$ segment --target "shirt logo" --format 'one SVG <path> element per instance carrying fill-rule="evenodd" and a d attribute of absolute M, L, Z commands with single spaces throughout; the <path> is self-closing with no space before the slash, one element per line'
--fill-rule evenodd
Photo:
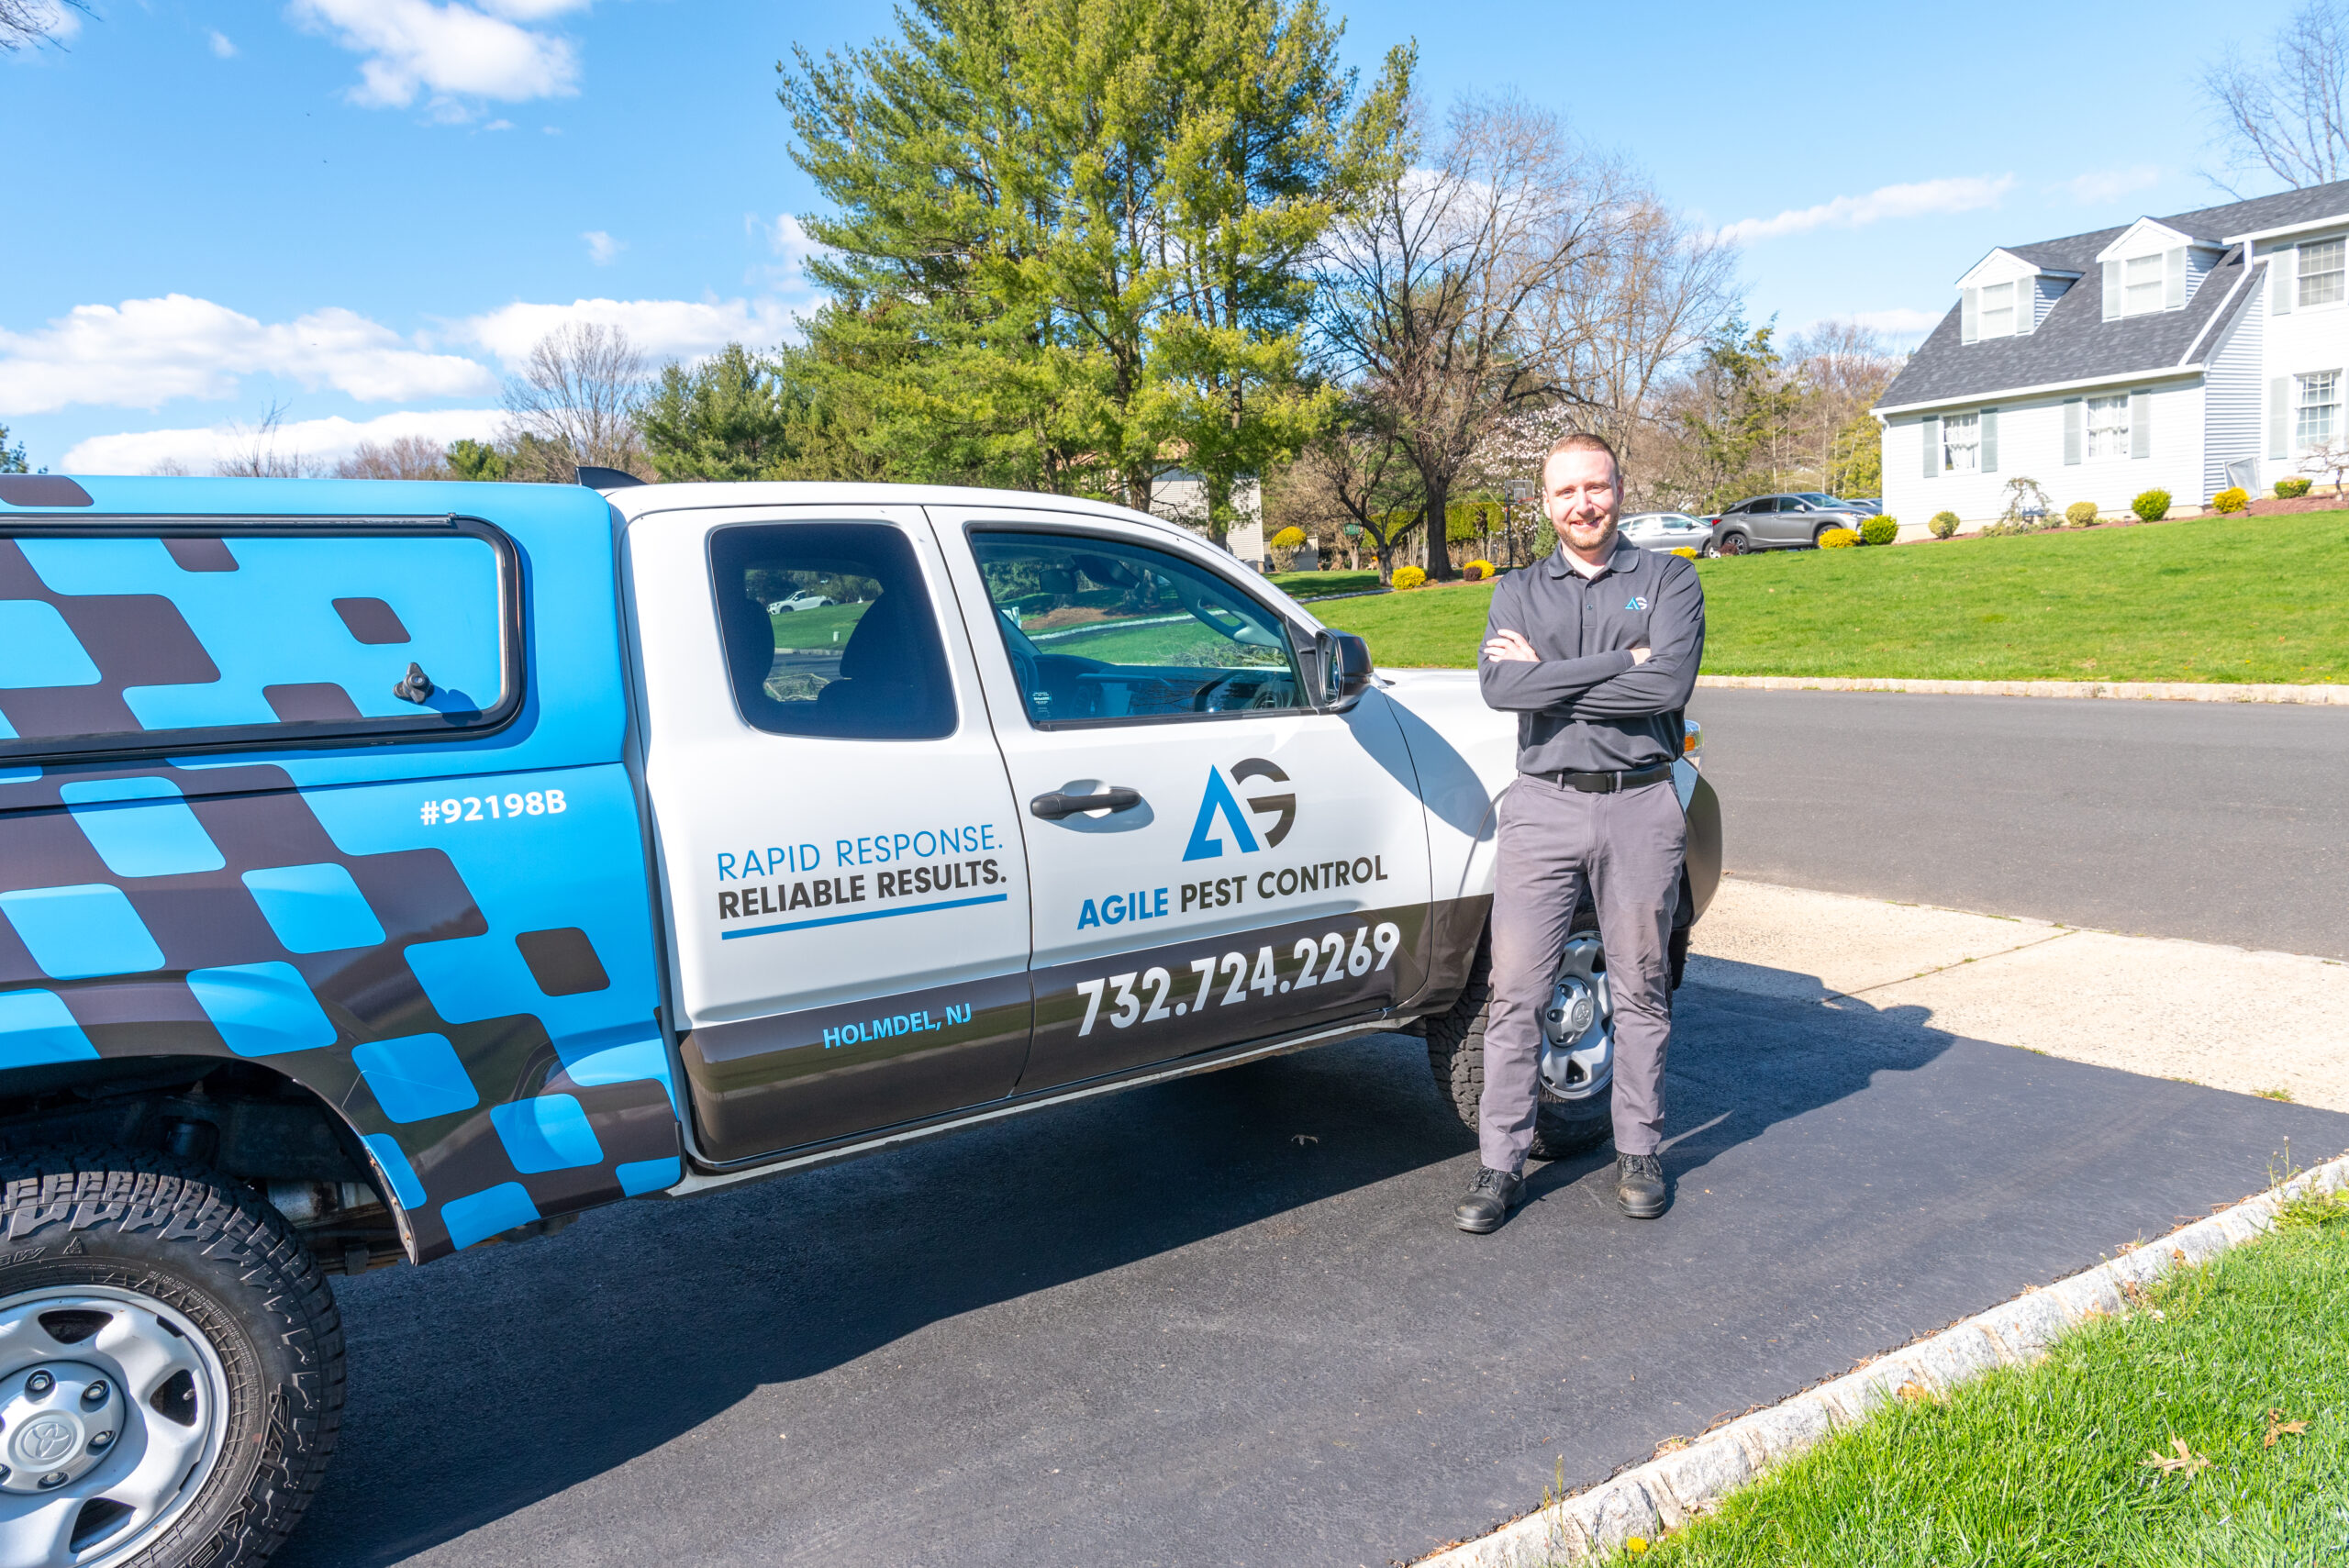
<path fill-rule="evenodd" d="M 1645 611 L 1648 607 L 1648 601 L 1644 596 L 1634 595 L 1626 603 L 1625 609 L 1631 611 Z"/>

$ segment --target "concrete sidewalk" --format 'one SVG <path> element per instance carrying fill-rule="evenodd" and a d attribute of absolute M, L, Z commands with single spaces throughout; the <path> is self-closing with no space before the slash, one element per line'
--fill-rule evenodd
<path fill-rule="evenodd" d="M 1843 997 L 1863 998 L 1871 1007 L 1922 1006 L 1930 1028 L 2088 1063 L 2333 1109 L 2349 1110 L 2349 965 L 2332 960 L 2189 941 L 2123 936 L 2051 924 L 1786 887 L 1731 877 L 1697 929 L 1687 980 L 1750 994 L 1832 1005 Z"/>

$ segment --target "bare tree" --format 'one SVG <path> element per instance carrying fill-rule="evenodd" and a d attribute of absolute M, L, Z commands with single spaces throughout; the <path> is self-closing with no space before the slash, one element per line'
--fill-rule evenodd
<path fill-rule="evenodd" d="M 333 476 L 349 479 L 434 480 L 453 478 L 443 447 L 418 434 L 396 438 L 386 445 L 366 440 L 335 463 Z"/>
<path fill-rule="evenodd" d="M 633 415 L 647 383 L 647 359 L 619 328 L 591 323 L 572 323 L 542 338 L 533 348 L 522 375 L 507 381 L 503 398 L 516 438 L 511 478 L 571 484 L 573 465 L 602 466 L 632 473 L 644 466 L 644 455 Z"/>
<path fill-rule="evenodd" d="M 285 406 L 273 401 L 262 419 L 250 428 L 237 422 L 228 427 L 233 447 L 216 461 L 214 472 L 220 476 L 261 478 L 302 477 L 314 473 L 316 466 L 295 448 L 284 446 L 282 426 Z"/>
<path fill-rule="evenodd" d="M 1371 403 L 1419 478 L 1431 576 L 1454 576 L 1444 540 L 1446 506 L 1485 433 L 1512 411 L 1553 403 L 1593 405 L 1594 390 L 1576 380 L 1578 339 L 1585 328 L 1569 296 L 1587 277 L 1596 280 L 1625 213 L 1626 182 L 1620 171 L 1574 144 L 1556 117 L 1519 100 L 1467 100 L 1453 110 L 1431 165 L 1419 164 L 1425 113 L 1416 103 L 1406 116 L 1404 153 L 1367 203 L 1336 230 L 1324 253 L 1319 336 L 1334 370 Z"/>
<path fill-rule="evenodd" d="M 94 14 L 83 0 L 0 0 L 0 51 L 14 51 L 28 45 L 56 42 L 61 32 L 70 32 L 64 12 L 69 8 L 86 16 Z"/>
<path fill-rule="evenodd" d="M 1786 357 L 1800 389 L 1800 400 L 1790 426 L 1797 446 L 1793 468 L 1815 478 L 1814 487 L 1837 494 L 1867 494 L 1881 489 L 1881 431 L 1869 409 L 1906 362 L 1906 356 L 1890 350 L 1877 333 L 1853 321 L 1825 321 L 1791 340 Z"/>
<path fill-rule="evenodd" d="M 1418 478 L 1402 445 L 1377 425 L 1378 409 L 1358 398 L 1345 406 L 1332 426 L 1301 450 L 1296 459 L 1267 476 L 1266 516 L 1286 525 L 1343 536 L 1344 528 L 1355 526 L 1374 551 L 1381 582 L 1391 580 L 1397 550 L 1423 520 L 1416 508 Z"/>
<path fill-rule="evenodd" d="M 2260 168 L 2292 187 L 2308 187 L 2349 177 L 2349 6 L 2341 0 L 2305 0 L 2272 38 L 2273 63 L 2254 63 L 2232 47 L 2206 70 L 2201 80 L 2232 174 Z M 2230 181 L 2208 176 L 2233 195 L 2243 194 Z"/>

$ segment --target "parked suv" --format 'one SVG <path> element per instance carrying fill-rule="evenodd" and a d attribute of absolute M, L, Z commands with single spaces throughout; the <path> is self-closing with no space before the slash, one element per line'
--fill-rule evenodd
<path fill-rule="evenodd" d="M 1198 538 L 1152 517 L 1061 496 L 910 486 L 770 484 L 581 486 L 0 475 L 0 1565 L 251 1568 L 313 1496 L 341 1416 L 343 1342 L 327 1278 L 548 1234 L 595 1205 L 704 1192 L 1102 1093 L 1364 1034 L 1422 1034 L 1437 1092 L 1473 1128 L 1481 1080 L 1497 798 L 1514 778 L 1517 717 L 1485 706 L 1473 671 L 1374 673 L 1367 651 Z M 1535 1154 L 1552 1159 L 1607 1137 L 1612 1020 L 1595 940 L 1564 946 L 1542 1049 Z M 1697 768 L 1694 727 L 1673 779 L 1690 827 L 1671 950 L 1675 978 L 1720 870 L 1720 812 Z"/>
<path fill-rule="evenodd" d="M 1734 556 L 1760 550 L 1815 547 L 1820 536 L 1834 527 L 1858 530 L 1869 516 L 1864 509 L 1823 493 L 1787 493 L 1747 498 L 1712 518 L 1709 555 Z"/>

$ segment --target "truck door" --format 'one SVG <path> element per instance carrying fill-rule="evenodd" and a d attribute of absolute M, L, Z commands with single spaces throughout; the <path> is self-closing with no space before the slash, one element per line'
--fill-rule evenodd
<path fill-rule="evenodd" d="M 667 911 L 673 991 L 700 1151 L 712 1162 L 737 1162 L 979 1104 L 1012 1091 L 1030 1037 L 1028 891 L 1011 794 L 934 535 L 916 507 L 698 508 L 639 516 L 627 529 L 625 557 L 640 655 L 647 781 Z"/>
<path fill-rule="evenodd" d="M 1425 823 L 1402 733 L 1381 697 L 1342 714 L 1317 711 L 1300 676 L 1300 628 L 1242 578 L 1228 557 L 1145 525 L 1038 511 L 936 508 L 1018 801 L 1030 870 L 1037 1025 L 1022 1093 L 1375 1012 L 1417 989 L 1424 966 L 1429 884 Z"/>

